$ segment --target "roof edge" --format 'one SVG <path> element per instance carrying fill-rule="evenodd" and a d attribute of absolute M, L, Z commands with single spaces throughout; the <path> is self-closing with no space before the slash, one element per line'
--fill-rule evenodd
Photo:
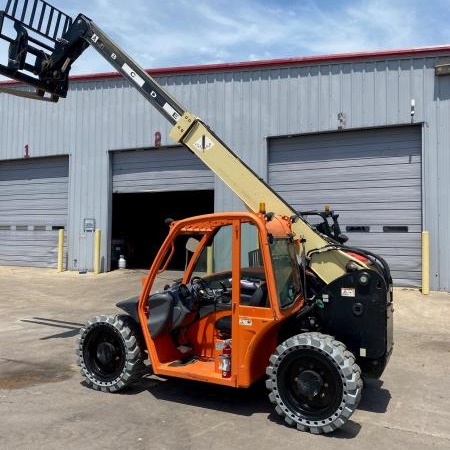
<path fill-rule="evenodd" d="M 200 72 L 223 71 L 241 69 L 259 69 L 282 66 L 317 64 L 329 63 L 343 61 L 365 60 L 374 58 L 411 57 L 427 54 L 450 53 L 450 45 L 446 45 L 428 46 L 404 49 L 381 50 L 365 52 L 358 52 L 299 57 L 282 58 L 266 60 L 261 60 L 221 63 L 200 65 L 180 66 L 146 69 L 146 72 L 153 76 L 158 75 L 183 74 L 194 72 Z M 118 72 L 100 72 L 102 73 L 83 74 L 70 76 L 70 81 L 86 81 L 100 79 L 117 78 L 123 76 Z M 8 81 L 0 81 L 0 84 L 22 84 L 18 82 L 6 80 Z"/>

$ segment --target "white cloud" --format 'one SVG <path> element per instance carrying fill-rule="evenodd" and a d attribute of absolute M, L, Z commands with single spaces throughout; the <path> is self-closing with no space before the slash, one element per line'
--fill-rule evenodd
<path fill-rule="evenodd" d="M 445 0 L 435 0 L 431 6 L 418 0 L 320 0 L 246 0 L 197 0 L 193 2 L 185 0 L 158 1 L 136 0 L 127 3 L 120 0 L 53 0 L 53 4 L 72 15 L 82 12 L 90 17 L 143 66 L 147 68 L 312 55 L 394 48 L 405 48 L 449 43 L 448 21 L 450 14 L 449 2 Z M 108 63 L 91 49 L 74 64 L 73 73 L 86 73 L 112 70 Z"/>

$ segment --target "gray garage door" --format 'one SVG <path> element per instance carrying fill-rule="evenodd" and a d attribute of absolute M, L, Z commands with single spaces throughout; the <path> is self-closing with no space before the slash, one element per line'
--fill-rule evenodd
<path fill-rule="evenodd" d="M 326 203 L 339 213 L 342 231 L 349 236 L 348 244 L 373 251 L 384 257 L 390 264 L 396 285 L 419 286 L 421 275 L 421 129 L 417 126 L 400 127 L 342 132 L 271 139 L 269 145 L 269 183 L 290 203 L 298 210 L 322 209 Z"/>
<path fill-rule="evenodd" d="M 182 147 L 171 147 L 159 149 L 113 152 L 113 193 L 120 193 L 158 192 L 196 190 L 214 190 L 214 176 L 210 169 L 188 150 Z"/>
<path fill-rule="evenodd" d="M 55 157 L 53 158 L 38 158 L 0 162 L 0 265 L 7 265 L 41 267 L 56 267 L 57 261 L 58 229 L 66 227 L 67 219 L 68 187 L 68 157 Z"/>

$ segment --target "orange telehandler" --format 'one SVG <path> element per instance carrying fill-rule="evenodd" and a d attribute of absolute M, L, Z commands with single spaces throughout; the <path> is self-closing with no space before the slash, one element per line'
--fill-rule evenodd
<path fill-rule="evenodd" d="M 365 250 L 347 247 L 334 211 L 300 213 L 296 211 L 265 183 L 198 118 L 186 110 L 106 35 L 92 20 L 81 14 L 74 19 L 42 0 L 21 1 L 8 0 L 0 14 L 0 39 L 9 43 L 8 64 L 0 64 L 0 73 L 35 89 L 2 86 L 1 92 L 54 102 L 67 94 L 71 64 L 91 45 L 173 124 L 171 137 L 194 153 L 241 198 L 249 212 L 217 213 L 168 222 L 169 232 L 149 270 L 139 296 L 116 304 L 124 313 L 96 316 L 81 327 L 77 349 L 77 360 L 86 383 L 95 389 L 110 392 L 121 390 L 150 370 L 157 375 L 184 378 L 243 389 L 265 377 L 270 400 L 287 424 L 312 433 L 328 433 L 342 426 L 357 408 L 363 387 L 363 376 L 380 378 L 393 350 L 393 290 L 389 267 L 382 258 Z M 180 246 L 187 252 L 186 267 L 180 277 L 159 291 L 153 287 Z M 305 219 L 309 214 L 318 214 L 322 221 L 314 227 Z"/>

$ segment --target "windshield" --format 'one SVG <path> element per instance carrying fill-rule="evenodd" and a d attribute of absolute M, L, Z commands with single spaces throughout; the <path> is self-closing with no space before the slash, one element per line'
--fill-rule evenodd
<path fill-rule="evenodd" d="M 295 252 L 294 244 L 291 240 L 286 238 L 281 239 L 274 239 L 270 246 L 272 263 L 273 267 L 278 297 L 280 308 L 285 308 L 293 303 L 301 292 L 300 278 L 300 274 Z"/>

